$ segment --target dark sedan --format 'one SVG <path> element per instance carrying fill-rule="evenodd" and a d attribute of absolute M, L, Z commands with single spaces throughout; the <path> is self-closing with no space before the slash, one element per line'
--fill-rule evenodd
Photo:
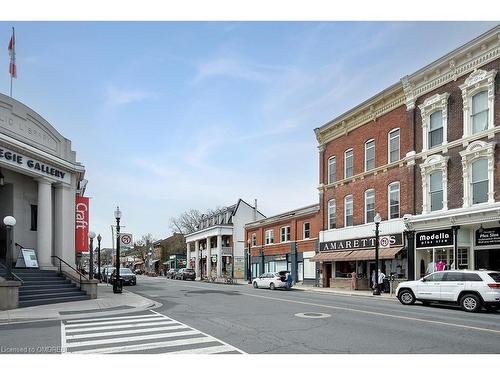
<path fill-rule="evenodd" d="M 136 285 L 136 276 L 130 269 L 126 268 L 120 268 L 120 277 L 123 281 L 124 286 L 125 285 Z M 109 283 L 113 284 L 114 281 L 116 276 L 116 274 L 113 270 L 112 276 L 111 274 Z"/>
<path fill-rule="evenodd" d="M 183 280 L 189 280 L 187 279 L 195 280 L 196 276 L 196 274 L 194 270 L 193 269 L 185 268 L 181 268 L 177 273 L 175 276 L 176 279 Z"/>

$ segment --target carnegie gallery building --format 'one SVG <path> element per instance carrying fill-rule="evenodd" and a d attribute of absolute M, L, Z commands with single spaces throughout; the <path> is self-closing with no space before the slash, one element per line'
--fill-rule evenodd
<path fill-rule="evenodd" d="M 84 193 L 79 189 L 85 173 L 85 167 L 76 161 L 76 154 L 71 148 L 71 142 L 63 136 L 48 122 L 33 110 L 16 100 L 0 93 L 0 220 L 9 215 L 14 216 L 17 222 L 13 230 L 14 251 L 13 256 L 14 266 L 21 247 L 35 250 L 40 268 L 52 268 L 55 263 L 51 257 L 58 256 L 70 264 L 75 266 L 75 206 L 77 194 Z M 6 240 L 6 229 L 1 225 L 0 230 L 0 262 L 5 263 L 7 245 Z"/>

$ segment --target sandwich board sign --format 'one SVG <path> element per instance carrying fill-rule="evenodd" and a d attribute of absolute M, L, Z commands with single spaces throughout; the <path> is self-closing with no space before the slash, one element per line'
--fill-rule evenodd
<path fill-rule="evenodd" d="M 37 268 L 39 267 L 35 250 L 33 249 L 29 249 L 23 248 L 19 251 L 18 255 L 15 268 Z"/>

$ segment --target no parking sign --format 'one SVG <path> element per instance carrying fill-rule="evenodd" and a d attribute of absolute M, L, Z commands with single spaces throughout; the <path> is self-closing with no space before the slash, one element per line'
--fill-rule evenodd
<path fill-rule="evenodd" d="M 121 233 L 119 237 L 120 239 L 120 246 L 130 247 L 132 244 L 133 239 L 132 234 L 126 233 Z"/>

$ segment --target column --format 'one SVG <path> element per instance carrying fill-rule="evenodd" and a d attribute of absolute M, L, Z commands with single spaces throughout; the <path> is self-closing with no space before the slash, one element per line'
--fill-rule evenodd
<path fill-rule="evenodd" d="M 408 274 L 408 280 L 415 280 L 415 276 L 416 272 L 415 271 L 415 244 L 414 240 L 415 236 L 415 232 L 412 230 L 408 230 L 410 231 L 405 231 L 407 240 L 407 260 L 408 264 L 407 267 L 408 271 L 407 276 Z"/>
<path fill-rule="evenodd" d="M 206 259 L 206 270 L 207 278 L 210 278 L 211 274 L 211 258 L 210 245 L 210 241 L 211 237 L 207 237 L 206 240 L 206 254 L 207 252 Z"/>
<path fill-rule="evenodd" d="M 199 249 L 199 240 L 196 240 L 195 243 L 195 264 L 196 280 L 201 279 L 201 275 L 202 276 L 200 271 L 201 271 L 199 266 L 200 262 L 201 255 Z"/>
<path fill-rule="evenodd" d="M 58 256 L 75 267 L 75 210 L 75 197 L 76 193 L 71 186 L 63 184 L 59 184 L 55 186 L 54 224 L 54 255 Z"/>
<path fill-rule="evenodd" d="M 52 190 L 50 181 L 42 178 L 37 179 L 38 185 L 38 205 L 37 228 L 37 251 L 38 261 L 40 268 L 52 268 L 52 261 L 51 263 L 52 248 Z"/>
<path fill-rule="evenodd" d="M 219 234 L 217 237 L 217 248 L 216 252 L 217 256 L 217 277 L 222 277 L 222 235 Z"/>
<path fill-rule="evenodd" d="M 186 244 L 187 248 L 186 257 L 186 268 L 191 268 L 191 249 L 190 242 L 187 242 Z"/>

